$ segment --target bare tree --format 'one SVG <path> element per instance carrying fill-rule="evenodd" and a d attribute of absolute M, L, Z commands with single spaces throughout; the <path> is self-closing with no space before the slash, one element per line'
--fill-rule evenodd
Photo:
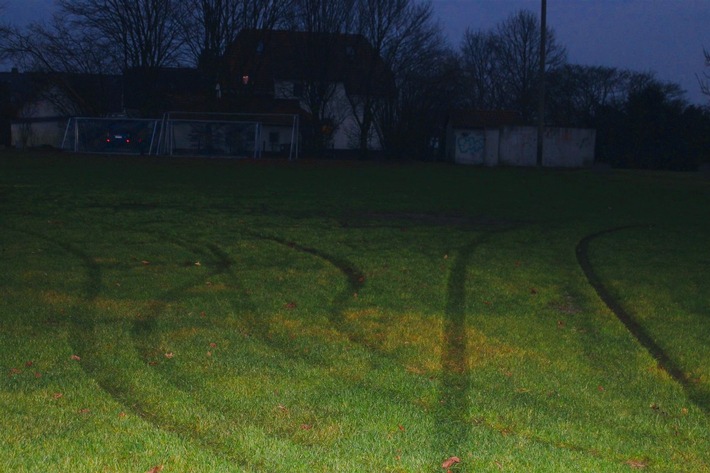
<path fill-rule="evenodd" d="M 24 31 L 13 29 L 8 36 L 5 48 L 6 53 L 20 66 L 25 70 L 54 73 L 116 73 L 120 71 L 120 67 L 116 62 L 119 58 L 119 49 L 107 39 L 96 35 L 90 30 L 72 28 L 63 13 L 57 13 L 48 24 L 36 23 L 29 24 Z"/>
<path fill-rule="evenodd" d="M 533 119 L 537 106 L 537 96 L 539 76 L 539 64 L 541 41 L 540 26 L 535 14 L 525 10 L 521 10 L 502 22 L 491 33 L 467 33 L 461 48 L 462 60 L 470 81 L 478 83 L 471 89 L 475 94 L 468 100 L 477 106 L 481 103 L 488 108 L 511 108 L 520 111 L 523 118 L 529 121 Z M 566 63 L 566 49 L 558 44 L 552 30 L 547 27 L 546 42 L 546 70 L 552 70 Z"/>
<path fill-rule="evenodd" d="M 469 29 L 465 33 L 460 49 L 463 84 L 463 96 L 465 105 L 470 108 L 475 108 L 483 110 L 499 108 L 505 99 L 503 84 L 499 79 L 501 74 L 499 61 L 496 55 L 496 48 L 497 38 L 494 33 L 480 31 L 474 32 Z"/>
<path fill-rule="evenodd" d="M 286 24 L 290 14 L 292 0 L 182 0 L 184 11 L 180 16 L 184 43 L 189 55 L 194 62 L 204 66 L 208 63 L 218 61 L 225 49 L 235 38 L 240 29 L 249 29 L 270 30 Z"/>
<path fill-rule="evenodd" d="M 616 106 L 625 100 L 630 72 L 609 67 L 597 66 L 565 65 L 548 73 L 548 94 L 546 115 L 551 123 L 561 126 L 594 126 L 597 117 L 603 108 Z"/>
<path fill-rule="evenodd" d="M 300 58 L 299 62 L 303 79 L 301 99 L 312 116 L 311 124 L 306 129 L 306 142 L 317 154 L 330 147 L 332 138 L 346 117 L 341 112 L 346 100 L 337 80 L 340 73 L 338 59 L 343 47 L 344 34 L 351 32 L 353 25 L 355 0 L 294 0 L 291 21 L 291 28 L 302 32 L 297 49 Z"/>
<path fill-rule="evenodd" d="M 417 154 L 426 153 L 431 139 L 438 135 L 446 112 L 451 106 L 451 101 L 458 83 L 458 68 L 453 54 L 448 48 L 440 28 L 434 20 L 430 2 L 410 3 L 392 23 L 391 30 L 379 29 L 390 34 L 379 36 L 383 40 L 380 49 L 383 60 L 393 74 L 395 93 L 385 105 L 375 110 L 376 122 L 381 141 L 390 154 L 413 157 Z"/>
<path fill-rule="evenodd" d="M 433 19 L 433 13 L 430 1 L 419 3 L 415 0 L 359 0 L 357 4 L 356 31 L 364 37 L 372 48 L 372 54 L 366 56 L 360 66 L 362 72 L 362 82 L 357 86 L 359 94 L 349 96 L 353 114 L 359 128 L 359 147 L 361 151 L 366 151 L 374 128 L 379 136 L 380 142 L 385 143 L 386 139 L 383 135 L 385 125 L 378 119 L 386 116 L 383 112 L 389 100 L 390 110 L 397 99 L 395 92 L 398 81 L 401 86 L 409 77 L 409 72 L 417 61 L 426 60 L 435 49 L 437 56 L 443 39 L 438 28 Z"/>
<path fill-rule="evenodd" d="M 182 43 L 179 14 L 185 12 L 177 0 L 59 0 L 60 11 L 65 14 L 69 27 L 84 31 L 90 36 L 108 41 L 120 51 L 122 68 L 154 68 L 178 63 Z"/>
<path fill-rule="evenodd" d="M 700 89 L 703 95 L 710 97 L 710 74 L 704 73 L 702 77 L 697 77 L 700 85 Z M 705 65 L 706 67 L 710 67 L 710 51 L 704 48 L 703 53 L 704 53 Z"/>

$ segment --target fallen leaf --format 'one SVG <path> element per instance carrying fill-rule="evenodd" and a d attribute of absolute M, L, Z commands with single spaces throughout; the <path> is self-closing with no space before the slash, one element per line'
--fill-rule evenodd
<path fill-rule="evenodd" d="M 658 410 L 661 408 L 655 403 L 651 403 L 649 407 L 654 410 Z"/>
<path fill-rule="evenodd" d="M 531 288 L 530 291 L 530 293 L 534 295 L 538 293 L 537 289 L 535 288 Z"/>
<path fill-rule="evenodd" d="M 207 351 L 207 356 L 210 357 L 212 356 L 212 352 L 211 351 Z"/>
<path fill-rule="evenodd" d="M 405 427 L 402 425 L 398 425 L 399 430 L 401 431 L 405 431 Z"/>
<path fill-rule="evenodd" d="M 172 352 L 166 352 L 164 356 L 169 359 L 173 358 L 174 357 L 174 353 Z"/>
<path fill-rule="evenodd" d="M 297 307 L 296 303 L 294 302 L 289 302 L 283 305 L 287 309 L 293 309 Z"/>
<path fill-rule="evenodd" d="M 202 317 L 206 317 L 206 315 L 205 311 L 201 311 L 200 316 Z"/>
<path fill-rule="evenodd" d="M 597 387 L 598 391 L 602 392 L 606 390 L 605 389 L 603 386 L 600 385 Z"/>
<path fill-rule="evenodd" d="M 460 463 L 461 460 L 457 457 L 456 456 L 452 456 L 446 460 L 442 463 L 442 468 L 447 469 L 454 465 L 455 464 Z"/>
<path fill-rule="evenodd" d="M 150 366 L 154 366 L 158 364 L 158 362 L 153 360 L 154 361 L 149 361 L 148 364 Z"/>
<path fill-rule="evenodd" d="M 127 415 L 126 413 L 122 411 L 123 412 L 119 412 L 118 417 L 122 419 L 126 417 Z"/>
<path fill-rule="evenodd" d="M 70 357 L 70 359 L 76 361 L 80 361 L 81 359 L 81 357 L 75 354 L 72 354 Z"/>
<path fill-rule="evenodd" d="M 212 342 L 208 345 L 212 348 L 216 348 L 217 346 L 218 345 L 214 342 Z"/>
<path fill-rule="evenodd" d="M 312 425 L 308 424 L 303 424 L 300 426 L 301 430 L 310 430 L 314 427 Z"/>
<path fill-rule="evenodd" d="M 26 367 L 30 367 L 33 366 L 33 361 L 27 361 L 25 364 Z"/>
<path fill-rule="evenodd" d="M 23 372 L 19 369 L 15 368 L 11 368 L 10 371 L 10 376 L 20 374 Z"/>
<path fill-rule="evenodd" d="M 150 262 L 146 260 L 142 260 L 141 263 L 144 265 L 149 265 L 150 263 Z"/>
<path fill-rule="evenodd" d="M 201 266 L 201 263 L 198 261 L 194 263 L 196 267 L 197 266 Z"/>
<path fill-rule="evenodd" d="M 163 464 L 152 467 L 151 469 L 150 469 L 145 472 L 147 473 L 160 473 L 163 469 Z"/>
<path fill-rule="evenodd" d="M 43 375 L 39 372 L 35 372 L 34 375 L 35 378 L 41 378 L 42 376 Z"/>
<path fill-rule="evenodd" d="M 492 302 L 488 301 L 483 301 L 484 304 L 489 306 L 492 305 Z"/>
<path fill-rule="evenodd" d="M 448 254 L 445 254 L 444 257 L 444 259 L 448 259 Z"/>
<path fill-rule="evenodd" d="M 63 394 L 58 392 L 57 392 L 53 394 L 53 398 L 55 399 L 59 399 L 63 397 Z"/>
<path fill-rule="evenodd" d="M 79 410 L 80 415 L 81 414 L 87 414 L 91 412 L 89 408 L 83 408 Z"/>
<path fill-rule="evenodd" d="M 565 326 L 565 322 L 560 320 L 558 320 L 557 323 L 557 327 L 559 328 L 563 328 Z"/>

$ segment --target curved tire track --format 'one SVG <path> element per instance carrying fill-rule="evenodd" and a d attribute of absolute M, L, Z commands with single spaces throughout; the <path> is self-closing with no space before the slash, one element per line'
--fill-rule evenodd
<path fill-rule="evenodd" d="M 636 340 L 656 361 L 659 367 L 664 371 L 674 380 L 681 385 L 689 399 L 702 411 L 708 416 L 710 413 L 710 408 L 705 402 L 710 398 L 710 393 L 705 393 L 698 387 L 693 385 L 688 376 L 683 370 L 653 338 L 648 332 L 613 296 L 595 271 L 589 257 L 589 247 L 591 242 L 603 236 L 630 229 L 649 228 L 649 225 L 628 225 L 603 230 L 583 237 L 576 246 L 575 251 L 578 263 L 588 281 L 599 297 Z"/>

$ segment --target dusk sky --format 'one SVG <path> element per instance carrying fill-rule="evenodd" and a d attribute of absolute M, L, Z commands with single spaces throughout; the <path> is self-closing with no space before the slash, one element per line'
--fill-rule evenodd
<path fill-rule="evenodd" d="M 567 48 L 569 62 L 576 64 L 612 66 L 642 72 L 654 71 L 659 79 L 680 84 L 688 93 L 687 98 L 694 103 L 705 104 L 710 100 L 700 94 L 696 76 L 710 71 L 704 64 L 703 47 L 710 49 L 710 0 L 547 0 L 548 24 L 554 31 L 559 42 Z M 539 16 L 540 0 L 432 0 L 435 11 L 452 45 L 457 47 L 466 28 L 488 30 L 519 10 L 527 9 Z M 5 6 L 5 20 L 19 24 L 48 18 L 53 10 L 54 0 L 0 0 Z"/>

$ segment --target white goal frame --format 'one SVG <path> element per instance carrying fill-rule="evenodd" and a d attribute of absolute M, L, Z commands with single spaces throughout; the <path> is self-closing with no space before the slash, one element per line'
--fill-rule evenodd
<path fill-rule="evenodd" d="M 60 147 L 64 149 L 79 153 L 125 154 L 132 155 L 151 154 L 155 148 L 155 140 L 160 122 L 156 119 L 130 118 L 124 117 L 73 117 L 68 120 Z M 124 141 L 118 143 L 119 139 Z"/>
<path fill-rule="evenodd" d="M 191 112 L 181 111 L 171 111 L 164 114 L 160 124 L 155 150 L 156 155 L 165 155 L 190 154 L 189 149 L 183 149 L 176 145 L 186 140 L 185 127 L 189 127 L 193 135 L 203 133 L 209 141 L 222 138 L 226 142 L 249 138 L 247 149 L 249 155 L 242 153 L 243 157 L 261 158 L 265 153 L 272 152 L 287 153 L 289 161 L 298 158 L 300 143 L 299 116 L 295 114 Z M 207 145 L 205 151 L 209 156 L 235 156 L 233 152 L 219 153 L 220 149 Z M 200 142 L 192 155 L 203 156 Z"/>

